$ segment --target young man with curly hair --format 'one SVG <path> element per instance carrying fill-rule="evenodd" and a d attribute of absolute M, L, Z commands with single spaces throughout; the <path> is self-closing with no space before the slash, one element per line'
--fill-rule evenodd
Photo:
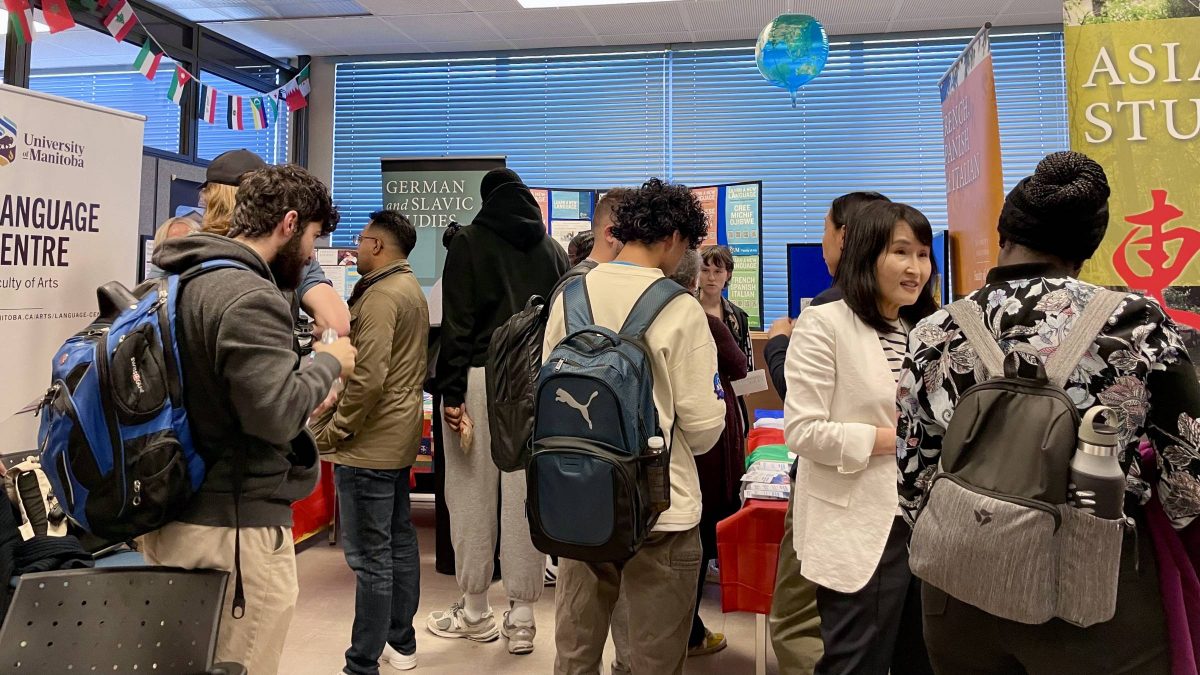
<path fill-rule="evenodd" d="M 701 518 L 701 494 L 694 456 L 712 448 L 725 425 L 725 394 L 717 374 L 717 353 L 703 309 L 694 297 L 682 294 L 666 305 L 644 336 L 652 364 L 655 404 L 670 453 L 670 508 L 664 512 L 638 552 L 624 563 L 591 563 L 561 559 L 556 597 L 556 673 L 598 673 L 617 596 L 626 596 L 630 620 L 628 665 L 634 673 L 681 674 L 687 650 L 702 552 L 698 528 Z M 686 251 L 696 249 L 708 231 L 699 201 L 684 187 L 652 179 L 615 206 L 612 235 L 624 245 L 614 261 L 600 264 L 584 278 L 595 323 L 618 331 L 641 294 L 656 281 L 674 272 Z M 546 356 L 565 335 L 564 300 L 556 298 L 547 325 L 543 352 Z"/>

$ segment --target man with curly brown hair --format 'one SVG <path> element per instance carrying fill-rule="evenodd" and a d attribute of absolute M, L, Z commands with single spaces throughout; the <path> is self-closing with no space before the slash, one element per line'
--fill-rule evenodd
<path fill-rule="evenodd" d="M 709 451 L 725 426 L 725 395 L 717 373 L 717 352 L 704 312 L 694 297 L 681 294 L 665 306 L 643 337 L 652 363 L 655 408 L 670 452 L 670 504 L 636 554 L 624 563 L 589 563 L 561 558 L 556 596 L 556 673 L 596 673 L 601 668 L 601 658 L 618 595 L 626 597 L 630 619 L 628 666 L 635 673 L 680 674 L 686 657 L 702 552 L 698 528 L 701 518 L 701 494 L 694 456 Z M 614 262 L 599 264 L 584 279 L 595 324 L 619 331 L 641 294 L 659 279 L 674 272 L 687 251 L 697 249 L 708 228 L 698 199 L 685 187 L 652 179 L 620 201 L 615 208 L 612 235 L 624 245 Z M 543 352 L 547 358 L 566 332 L 563 298 L 556 298 L 547 325 Z"/>

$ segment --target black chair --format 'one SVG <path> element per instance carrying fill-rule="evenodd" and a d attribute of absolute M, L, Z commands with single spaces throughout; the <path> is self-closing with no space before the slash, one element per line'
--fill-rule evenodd
<path fill-rule="evenodd" d="M 228 573 L 208 570 L 190 571 L 158 567 L 90 569 L 23 574 L 0 632 L 0 672 L 18 674 L 144 672 L 159 675 L 246 675 L 243 666 L 232 664 L 212 664 Z"/>

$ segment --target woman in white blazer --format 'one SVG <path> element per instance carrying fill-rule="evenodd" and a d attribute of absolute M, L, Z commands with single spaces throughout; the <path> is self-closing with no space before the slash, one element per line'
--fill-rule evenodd
<path fill-rule="evenodd" d="M 862 206 L 848 232 L 836 276 L 845 300 L 804 310 L 797 321 L 789 347 L 786 366 L 785 436 L 789 448 L 799 456 L 795 485 L 793 526 L 795 554 L 801 559 L 801 575 L 815 583 L 825 651 L 815 675 L 897 675 L 931 672 L 920 633 L 919 590 L 908 568 L 907 543 L 910 530 L 899 517 L 896 454 L 896 384 L 905 353 L 908 328 L 937 309 L 932 294 L 932 228 L 921 211 L 900 203 L 876 202 Z M 900 635 L 902 628 L 916 635 Z"/>

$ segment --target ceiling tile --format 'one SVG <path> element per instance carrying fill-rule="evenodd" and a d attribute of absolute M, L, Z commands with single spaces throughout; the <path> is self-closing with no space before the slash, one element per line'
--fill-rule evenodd
<path fill-rule="evenodd" d="M 1012 0 L 1004 10 L 1003 14 L 1041 14 L 1056 13 L 1061 16 L 1063 9 L 1063 3 L 1059 0 Z"/>
<path fill-rule="evenodd" d="M 499 11 L 523 9 L 517 0 L 459 0 L 471 9 L 477 11 Z"/>
<path fill-rule="evenodd" d="M 397 16 L 452 13 L 472 10 L 461 0 L 356 0 L 363 8 L 378 16 Z"/>
<path fill-rule="evenodd" d="M 603 42 L 595 36 L 586 36 L 584 37 L 562 37 L 540 38 L 512 39 L 513 46 L 517 49 L 569 48 L 580 47 L 603 46 Z"/>
<path fill-rule="evenodd" d="M 693 32 L 697 40 L 706 42 L 717 41 L 728 41 L 737 40 L 756 39 L 759 30 L 751 28 L 728 28 L 719 30 L 702 30 Z"/>
<path fill-rule="evenodd" d="M 958 17 L 975 17 L 982 16 L 993 17 L 1002 5 L 994 0 L 986 2 L 975 0 L 957 2 L 944 0 L 904 0 L 900 14 L 896 17 L 897 21 L 913 21 L 921 19 L 938 19 Z"/>
<path fill-rule="evenodd" d="M 298 20 L 289 22 L 295 28 L 308 34 L 319 40 L 335 44 L 341 41 L 347 42 L 358 41 L 365 43 L 379 43 L 393 40 L 409 42 L 408 37 L 396 30 L 388 20 L 378 17 L 359 17 L 331 18 Z"/>
<path fill-rule="evenodd" d="M 307 54 L 326 46 L 325 42 L 297 28 L 293 22 L 271 21 L 254 21 L 248 22 L 213 23 L 205 26 L 216 32 L 251 48 L 273 56 L 294 56 L 300 54 Z"/>
<path fill-rule="evenodd" d="M 502 41 L 503 36 L 499 35 L 475 13 L 460 13 L 458 14 L 446 14 L 388 17 L 383 19 L 410 37 L 420 43 L 447 42 L 461 42 L 477 40 Z"/>
<path fill-rule="evenodd" d="M 840 0 L 793 0 L 791 12 L 812 15 L 824 24 L 853 23 L 873 23 L 889 21 L 897 6 L 905 0 L 856 0 L 852 1 Z M 999 0 L 959 0 L 963 2 L 996 2 Z"/>
<path fill-rule="evenodd" d="M 200 3 L 195 0 L 156 0 L 155 4 L 177 13 L 190 20 L 199 22 L 216 20 L 214 14 L 225 19 L 245 20 L 250 19 L 315 17 L 325 16 L 363 14 L 368 13 L 362 6 L 353 0 L 208 0 Z"/>
<path fill-rule="evenodd" d="M 501 12 L 487 12 L 480 15 L 484 21 L 491 25 L 499 33 L 509 39 L 535 38 L 542 37 L 553 38 L 577 36 L 592 36 L 591 31 L 574 9 L 539 9 Z"/>
<path fill-rule="evenodd" d="M 603 6 L 582 7 L 577 10 L 598 35 L 630 35 L 654 33 L 684 32 L 689 29 L 679 8 L 680 2 L 637 5 Z"/>
<path fill-rule="evenodd" d="M 888 30 L 889 23 L 886 21 L 879 21 L 877 22 L 834 24 L 825 26 L 828 35 L 832 38 L 839 36 L 848 36 L 883 33 Z"/>
<path fill-rule="evenodd" d="M 1063 21 L 1063 16 L 1061 11 L 1047 11 L 1039 13 L 1035 12 L 1017 13 L 1006 13 L 999 16 L 995 21 L 996 25 L 1013 26 L 1031 26 L 1049 24 L 1061 24 Z"/>
<path fill-rule="evenodd" d="M 640 45 L 675 44 L 689 43 L 693 41 L 691 32 L 667 32 L 665 33 L 643 34 L 629 34 L 609 36 L 601 36 L 601 39 L 606 46 Z"/>
<path fill-rule="evenodd" d="M 682 12 L 689 22 L 688 24 L 694 31 L 752 27 L 758 31 L 781 14 L 788 13 L 790 3 L 786 0 L 745 0 L 735 3 L 718 0 L 703 0 L 695 2 L 687 2 L 679 3 Z"/>
<path fill-rule="evenodd" d="M 986 22 L 991 21 L 995 17 L 987 16 L 977 16 L 975 17 L 946 17 L 919 19 L 905 19 L 892 22 L 890 32 L 911 32 L 931 30 L 966 29 L 977 29 L 983 26 Z"/>
<path fill-rule="evenodd" d="M 504 41 L 452 41 L 448 42 L 429 42 L 422 44 L 425 48 L 434 53 L 445 52 L 501 51 L 511 49 L 509 43 Z"/>

